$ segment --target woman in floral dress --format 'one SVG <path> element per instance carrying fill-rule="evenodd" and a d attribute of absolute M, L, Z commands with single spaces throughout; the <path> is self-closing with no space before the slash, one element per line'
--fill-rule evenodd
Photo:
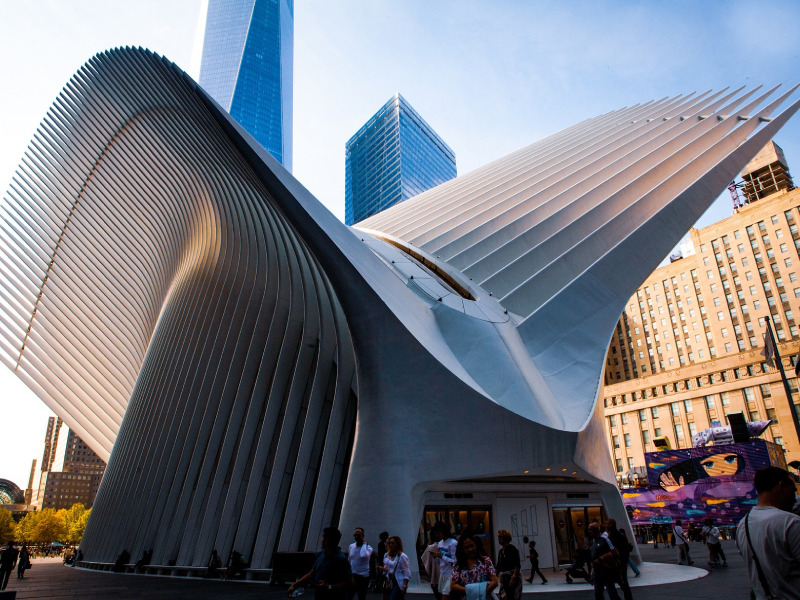
<path fill-rule="evenodd" d="M 485 597 L 489 597 L 490 592 L 498 586 L 498 581 L 495 569 L 490 558 L 484 555 L 481 544 L 477 543 L 471 532 L 466 531 L 460 536 L 456 550 L 456 559 L 451 578 L 450 595 L 445 595 L 443 600 L 450 600 L 451 596 L 465 597 L 467 593 L 467 586 L 471 584 L 486 582 Z"/>

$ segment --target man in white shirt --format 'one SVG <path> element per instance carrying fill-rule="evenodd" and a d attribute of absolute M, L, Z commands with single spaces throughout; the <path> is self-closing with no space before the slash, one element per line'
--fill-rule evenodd
<path fill-rule="evenodd" d="M 444 522 L 438 521 L 433 526 L 432 531 L 439 540 L 437 544 L 437 550 L 431 554 L 436 557 L 440 569 L 439 586 L 438 592 L 443 595 L 450 595 L 450 584 L 453 566 L 455 563 L 456 557 L 455 553 L 458 541 L 453 539 L 448 526 Z"/>
<path fill-rule="evenodd" d="M 366 600 L 373 549 L 364 539 L 364 532 L 363 528 L 357 527 L 354 531 L 353 537 L 356 541 L 349 546 L 348 557 L 351 567 L 354 585 L 348 594 L 348 600 L 352 600 L 358 593 L 358 600 Z"/>
<path fill-rule="evenodd" d="M 686 537 L 681 526 L 682 524 L 681 520 L 676 520 L 673 529 L 674 540 L 678 551 L 679 565 L 684 564 L 684 559 L 687 565 L 691 565 L 695 562 L 691 558 L 689 552 L 689 546 L 687 542 Z"/>
<path fill-rule="evenodd" d="M 702 531 L 703 536 L 709 549 L 710 558 L 709 562 L 709 566 L 720 566 L 720 559 L 723 561 L 721 566 L 728 567 L 726 558 L 721 546 L 719 529 L 714 525 L 711 517 L 704 520 L 704 524 Z"/>
<path fill-rule="evenodd" d="M 796 486 L 788 472 L 778 467 L 771 466 L 760 469 L 755 475 L 754 482 L 758 497 L 758 503 L 738 525 L 736 537 L 737 546 L 747 565 L 751 583 L 758 599 L 777 598 L 784 600 L 800 600 L 800 517 L 791 513 L 795 500 Z"/>

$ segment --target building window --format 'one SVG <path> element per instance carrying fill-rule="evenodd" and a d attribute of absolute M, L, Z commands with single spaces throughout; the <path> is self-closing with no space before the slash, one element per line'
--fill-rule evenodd
<path fill-rule="evenodd" d="M 679 408 L 679 404 L 676 402 L 674 402 L 670 404 L 671 412 L 672 416 L 676 416 L 680 414 Z"/>
<path fill-rule="evenodd" d="M 631 447 L 631 441 L 630 434 L 626 433 L 625 435 L 624 433 L 624 438 L 625 446 L 627 447 Z"/>
<path fill-rule="evenodd" d="M 720 395 L 721 405 L 724 407 L 729 407 L 730 405 L 729 393 L 727 392 L 721 392 Z"/>
<path fill-rule="evenodd" d="M 675 424 L 675 432 L 676 440 L 681 441 L 679 440 L 683 440 L 683 429 L 681 424 Z"/>
<path fill-rule="evenodd" d="M 623 463 L 621 458 L 617 458 L 616 460 L 615 458 L 616 468 L 616 472 L 620 473 L 623 472 Z"/>
<path fill-rule="evenodd" d="M 757 411 L 752 411 L 749 413 L 750 421 L 752 422 L 756 422 L 761 420 L 760 417 L 760 413 Z"/>
<path fill-rule="evenodd" d="M 683 401 L 684 405 L 684 410 L 685 408 L 686 413 L 692 413 L 693 409 L 691 400 L 687 400 L 689 399 Z M 676 414 L 678 413 L 674 413 L 672 414 Z"/>
<path fill-rule="evenodd" d="M 623 425 L 627 424 L 627 413 L 621 413 L 621 422 Z"/>
<path fill-rule="evenodd" d="M 654 419 L 658 418 L 658 407 L 656 406 L 652 407 L 651 406 L 651 410 L 652 418 Z"/>
<path fill-rule="evenodd" d="M 629 470 L 633 470 L 634 468 L 634 460 L 632 457 L 628 457 L 627 461 L 628 463 Z"/>
<path fill-rule="evenodd" d="M 637 412 L 639 412 L 639 422 L 643 422 L 647 420 L 647 413 L 646 409 L 641 409 Z"/>
<path fill-rule="evenodd" d="M 696 435 L 697 431 L 695 423 L 691 422 L 688 425 L 690 437 Z"/>
<path fill-rule="evenodd" d="M 708 395 L 706 396 L 705 397 L 705 402 L 707 409 L 715 409 L 715 405 L 713 397 L 714 396 Z"/>

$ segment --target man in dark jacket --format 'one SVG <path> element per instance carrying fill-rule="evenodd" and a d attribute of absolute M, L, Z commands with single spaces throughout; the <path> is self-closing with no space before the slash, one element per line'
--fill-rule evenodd
<path fill-rule="evenodd" d="M 10 575 L 16 565 L 19 552 L 14 546 L 12 542 L 9 541 L 7 547 L 0 554 L 0 591 L 5 590 L 7 586 Z"/>
<path fill-rule="evenodd" d="M 628 563 L 632 546 L 623 530 L 618 529 L 614 519 L 609 519 L 606 523 L 606 528 L 610 542 L 618 550 L 621 565 L 618 583 L 623 592 L 624 600 L 632 600 L 632 596 L 627 577 L 627 571 Z"/>
<path fill-rule="evenodd" d="M 604 589 L 607 589 L 610 600 L 619 600 L 619 596 L 615 588 L 614 584 L 617 579 L 616 569 L 609 568 L 603 558 L 613 550 L 612 545 L 606 538 L 601 536 L 600 526 L 596 522 L 589 524 L 588 531 L 588 537 L 592 540 L 591 553 L 591 557 L 594 568 L 592 573 L 594 582 L 595 600 L 603 600 Z"/>

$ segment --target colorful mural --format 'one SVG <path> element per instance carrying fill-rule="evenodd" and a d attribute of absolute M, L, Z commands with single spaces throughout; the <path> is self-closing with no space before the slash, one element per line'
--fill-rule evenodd
<path fill-rule="evenodd" d="M 622 489 L 622 496 L 632 524 L 669 523 L 676 519 L 699 521 L 707 517 L 714 518 L 717 524 L 732 524 L 739 521 L 757 502 L 756 492 L 752 484 L 754 474 L 759 468 L 770 465 L 786 467 L 783 448 L 765 440 L 754 440 L 750 442 L 645 453 L 649 487 Z"/>

